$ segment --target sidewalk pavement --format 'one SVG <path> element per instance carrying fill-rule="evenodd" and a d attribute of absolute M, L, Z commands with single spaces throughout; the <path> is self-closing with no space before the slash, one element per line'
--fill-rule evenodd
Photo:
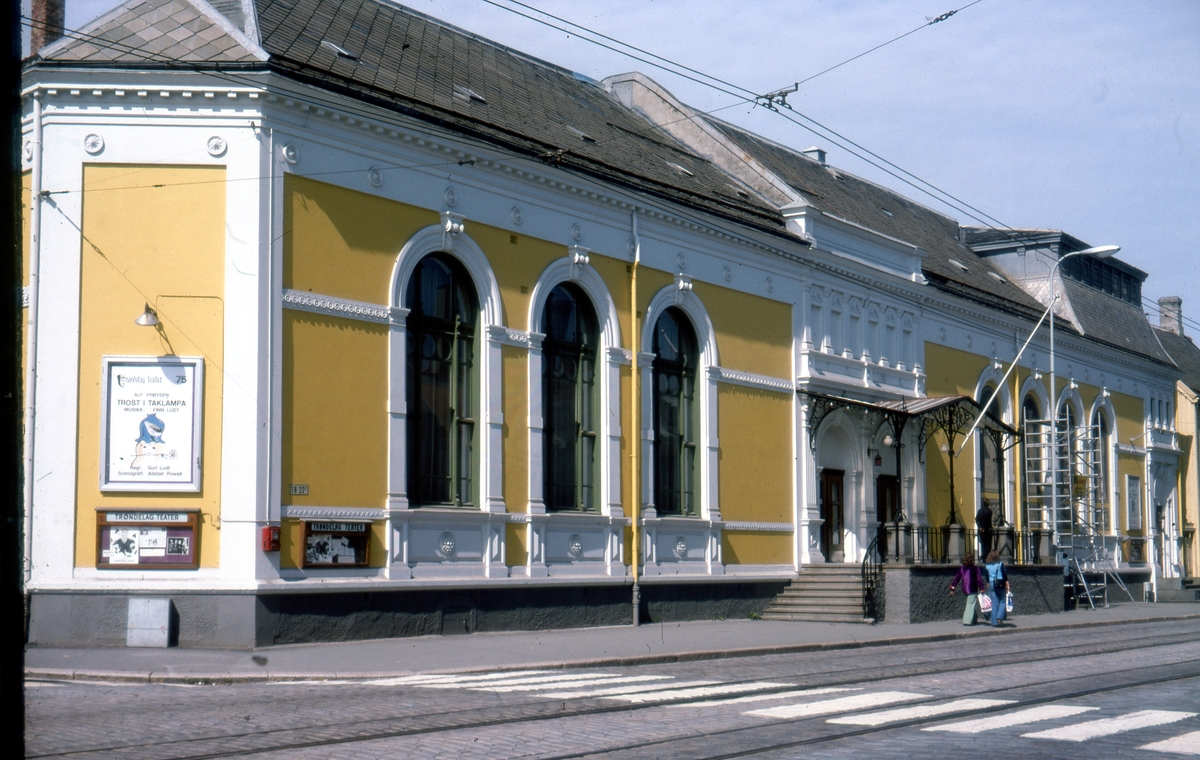
<path fill-rule="evenodd" d="M 432 672 L 471 672 L 539 668 L 631 665 L 943 641 L 969 636 L 1014 635 L 1029 631 L 1129 624 L 1159 620 L 1200 619 L 1200 603 L 1141 603 L 1117 605 L 1112 608 L 1015 617 L 1011 626 L 997 631 L 986 626 L 965 627 L 957 620 L 915 624 L 859 624 L 750 620 L 704 621 L 520 632 L 503 632 L 277 646 L 250 651 L 179 648 L 93 648 L 27 647 L 25 658 L 27 679 L 66 679 L 190 683 L 205 682 L 224 683 L 341 678 L 377 678 Z"/>

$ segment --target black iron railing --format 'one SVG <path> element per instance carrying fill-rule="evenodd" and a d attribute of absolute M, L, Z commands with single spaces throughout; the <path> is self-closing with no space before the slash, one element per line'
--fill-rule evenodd
<path fill-rule="evenodd" d="M 863 615 L 864 619 L 878 620 L 878 593 L 882 571 L 882 558 L 879 552 L 879 536 L 876 536 L 869 544 L 861 567 Z"/>
<path fill-rule="evenodd" d="M 972 554 L 981 563 L 992 549 L 996 550 L 1004 561 L 1011 564 L 1039 564 L 1046 548 L 1043 535 L 1039 531 L 1019 530 L 1007 525 L 987 532 L 960 526 L 934 526 L 903 523 L 887 523 L 879 526 L 877 535 L 870 544 L 876 548 L 881 562 L 889 564 L 956 564 L 966 552 Z"/>

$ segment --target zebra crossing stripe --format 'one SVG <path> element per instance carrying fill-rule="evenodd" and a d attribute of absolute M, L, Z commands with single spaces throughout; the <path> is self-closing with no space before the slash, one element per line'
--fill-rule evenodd
<path fill-rule="evenodd" d="M 548 688 L 575 688 L 588 686 L 646 682 L 650 681 L 673 680 L 673 676 L 657 675 L 646 675 L 644 676 L 633 676 L 598 678 L 591 678 L 561 682 L 553 682 L 549 684 L 544 682 L 530 685 L 503 686 L 495 685 L 471 686 L 472 689 L 502 692 L 536 691 Z"/>
<path fill-rule="evenodd" d="M 1106 718 L 1073 725 L 1021 735 L 1025 738 L 1037 738 L 1080 742 L 1090 739 L 1143 728 L 1173 723 L 1196 715 L 1196 713 L 1154 710 L 1144 710 L 1112 718 Z"/>
<path fill-rule="evenodd" d="M 755 682 L 742 684 L 722 684 L 710 686 L 682 689 L 675 688 L 642 694 L 613 695 L 605 699 L 620 700 L 635 703 L 641 703 L 666 699 L 685 699 L 734 693 L 757 691 L 767 689 L 794 686 L 794 684 L 765 682 Z"/>
<path fill-rule="evenodd" d="M 1014 703 L 1014 700 L 1003 700 L 971 698 L 935 705 L 924 705 L 828 719 L 827 723 L 838 724 L 875 726 L 912 719 L 925 718 L 951 713 L 984 709 Z"/>
<path fill-rule="evenodd" d="M 540 684 L 553 685 L 557 682 L 566 682 L 578 680 L 584 676 L 577 674 L 545 675 L 506 679 L 496 679 L 491 681 L 473 680 L 420 684 L 416 684 L 417 688 L 450 689 L 485 688 Z M 610 674 L 597 673 L 586 676 L 592 678 L 609 678 L 618 677 L 618 674 Z"/>
<path fill-rule="evenodd" d="M 667 683 L 663 682 L 595 689 L 589 689 L 559 692 L 549 692 L 539 695 L 551 699 L 566 699 L 600 697 L 668 690 L 713 685 L 720 682 L 706 680 L 699 680 L 695 681 L 675 682 Z"/>
<path fill-rule="evenodd" d="M 1142 746 L 1137 749 L 1143 750 L 1174 753 L 1178 754 L 1200 756 L 1200 731 L 1196 731 Z"/>
<path fill-rule="evenodd" d="M 1098 709 L 1094 707 L 1088 707 L 1052 704 L 1039 706 L 988 717 L 923 728 L 922 731 L 940 731 L 972 734 L 1047 720 L 1063 718 Z"/>
<path fill-rule="evenodd" d="M 932 695 L 890 691 L 850 696 L 814 702 L 808 702 L 750 711 L 744 714 L 773 718 L 803 718 L 842 712 L 846 712 L 912 700 L 928 698 Z"/>
<path fill-rule="evenodd" d="M 855 691 L 860 691 L 861 688 L 826 687 L 824 688 L 795 690 L 762 694 L 757 694 L 721 699 L 708 700 L 682 705 L 666 705 L 670 708 L 683 708 L 710 707 L 782 699 L 793 699 L 799 697 L 814 696 L 822 694 Z"/>
<path fill-rule="evenodd" d="M 377 679 L 365 682 L 368 685 L 396 686 L 401 685 L 420 685 L 436 683 L 452 683 L 472 681 L 484 681 L 523 677 L 546 674 L 554 672 L 545 670 L 528 670 L 524 671 L 513 671 L 484 674 L 428 674 Z"/>

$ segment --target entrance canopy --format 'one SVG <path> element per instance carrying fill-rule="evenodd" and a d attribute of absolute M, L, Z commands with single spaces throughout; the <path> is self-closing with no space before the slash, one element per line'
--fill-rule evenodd
<path fill-rule="evenodd" d="M 816 451 L 817 431 L 827 415 L 843 407 L 854 407 L 880 416 L 890 423 L 895 441 L 899 444 L 901 433 L 909 421 L 915 418 L 921 421 L 918 453 L 923 463 L 925 444 L 935 431 L 941 430 L 950 440 L 969 431 L 982 411 L 982 406 L 969 396 L 961 395 L 931 397 L 874 402 L 807 391 L 798 392 L 813 404 L 808 416 L 809 442 L 811 450 Z M 1000 450 L 1011 448 L 1020 438 L 1019 432 L 988 412 L 983 414 L 979 424 L 979 431 L 993 436 Z"/>

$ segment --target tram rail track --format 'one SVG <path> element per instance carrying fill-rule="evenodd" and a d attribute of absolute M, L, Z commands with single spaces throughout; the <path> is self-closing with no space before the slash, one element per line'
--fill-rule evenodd
<path fill-rule="evenodd" d="M 581 698 L 567 702 L 539 701 L 532 701 L 456 711 L 387 716 L 348 722 L 324 723 L 190 737 L 176 742 L 155 741 L 153 746 L 161 750 L 175 743 L 182 752 L 168 755 L 173 760 L 203 760 L 207 758 L 239 757 L 281 750 L 295 750 L 452 731 L 469 731 L 503 725 L 599 715 L 702 702 L 711 697 L 657 700 L 636 704 L 598 704 L 596 698 Z M 970 652 L 962 656 L 890 664 L 885 679 L 879 679 L 878 666 L 866 665 L 784 675 L 772 674 L 771 679 L 797 682 L 786 686 L 754 690 L 759 694 L 860 683 L 873 680 L 887 680 L 964 672 L 978 667 L 978 652 Z M 1095 636 L 1081 642 L 1043 646 L 1033 650 L 1019 648 L 1020 640 L 1008 652 L 993 648 L 1001 640 L 991 639 L 992 654 L 1012 664 L 1027 664 L 1045 660 L 1104 655 L 1126 650 L 1134 643 L 1142 650 L 1168 647 L 1200 642 L 1200 633 L 1185 631 L 1146 636 L 1143 629 L 1117 639 Z M 98 747 L 84 747 L 28 755 L 35 758 L 71 757 L 139 749 L 147 744 L 124 744 Z M 229 742 L 256 738 L 276 740 L 265 746 L 188 753 L 184 747 L 205 742 Z M 286 736 L 335 729 L 348 731 L 344 736 L 288 740 Z M 723 679 L 722 684 L 748 684 L 759 680 L 754 678 Z M 865 732 L 857 729 L 839 734 L 848 738 Z M 676 737 L 657 741 L 678 741 L 686 737 Z M 1194 673 L 1178 677 L 1200 676 L 1200 668 Z M 494 717 L 481 718 L 481 713 L 494 713 Z M 379 724 L 390 724 L 389 728 L 380 731 Z M 1185 660 L 1175 664 L 1196 662 L 1200 660 Z M 567 759 L 584 755 L 562 755 Z M 579 707 L 567 707 L 573 701 Z M 1032 682 L 1021 686 L 1037 686 Z"/>

